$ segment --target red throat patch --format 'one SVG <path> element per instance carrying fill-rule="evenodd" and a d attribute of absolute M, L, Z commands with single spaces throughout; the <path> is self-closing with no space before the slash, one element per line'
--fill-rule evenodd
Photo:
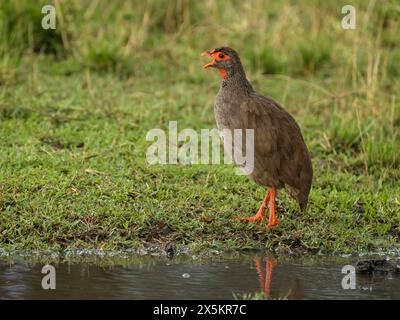
<path fill-rule="evenodd" d="M 220 73 L 222 78 L 225 80 L 227 79 L 227 74 L 226 69 L 222 68 L 218 68 L 218 69 Z"/>

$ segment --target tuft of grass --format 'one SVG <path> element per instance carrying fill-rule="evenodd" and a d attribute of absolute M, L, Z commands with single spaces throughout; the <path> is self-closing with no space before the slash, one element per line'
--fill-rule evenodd
<path fill-rule="evenodd" d="M 89 44 L 88 46 L 86 55 L 83 56 L 82 61 L 82 65 L 87 68 L 96 72 L 110 73 L 114 73 L 123 77 L 128 77 L 134 75 L 134 65 L 135 57 L 131 56 L 129 58 L 122 55 L 120 51 L 119 47 L 106 44 L 97 43 L 99 44 Z"/>
<path fill-rule="evenodd" d="M 314 40 L 307 40 L 300 43 L 297 49 L 299 54 L 298 63 L 299 61 L 298 67 L 293 72 L 299 72 L 305 75 L 314 74 L 329 63 L 331 59 L 330 57 L 332 49 L 332 45 L 330 41 L 324 38 L 318 38 Z"/>
<path fill-rule="evenodd" d="M 0 31 L 2 35 L 1 44 L 1 49 L 5 50 L 9 50 L 15 54 L 21 55 L 26 50 L 36 53 L 40 53 L 51 54 L 59 56 L 64 56 L 67 52 L 63 40 L 62 34 L 65 30 L 59 24 L 56 29 L 43 30 L 42 25 L 42 20 L 44 16 L 41 11 L 42 7 L 49 3 L 45 1 L 19 1 L 3 0 L 0 9 Z"/>
<path fill-rule="evenodd" d="M 246 50 L 247 56 L 249 60 L 251 67 L 255 70 L 261 71 L 264 74 L 282 74 L 287 71 L 286 62 L 284 58 L 270 46 L 266 45 L 256 49 Z"/>

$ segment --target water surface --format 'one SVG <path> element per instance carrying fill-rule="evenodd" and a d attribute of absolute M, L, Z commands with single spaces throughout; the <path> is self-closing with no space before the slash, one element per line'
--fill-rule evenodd
<path fill-rule="evenodd" d="M 119 256 L 103 258 L 91 257 L 68 259 L 55 259 L 52 264 L 56 271 L 56 290 L 44 290 L 41 285 L 42 279 L 45 275 L 41 273 L 42 267 L 47 263 L 35 261 L 33 257 L 0 258 L 0 298 L 5 299 L 230 299 L 254 296 L 266 298 L 309 299 L 400 299 L 400 276 L 393 274 L 380 274 L 356 275 L 356 289 L 342 289 L 342 267 L 346 265 L 355 265 L 360 257 L 333 257 L 311 256 L 293 258 L 287 257 L 279 258 L 258 254 L 232 254 L 204 258 L 193 256 L 179 256 L 171 260 L 164 256 Z M 399 263 L 398 257 L 391 256 L 390 261 L 394 264 Z M 380 260 L 386 257 L 380 256 Z"/>

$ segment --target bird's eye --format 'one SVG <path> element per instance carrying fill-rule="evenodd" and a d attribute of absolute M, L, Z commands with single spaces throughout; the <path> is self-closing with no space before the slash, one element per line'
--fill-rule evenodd
<path fill-rule="evenodd" d="M 219 56 L 219 58 L 223 59 L 225 56 L 224 54 L 220 53 Z"/>

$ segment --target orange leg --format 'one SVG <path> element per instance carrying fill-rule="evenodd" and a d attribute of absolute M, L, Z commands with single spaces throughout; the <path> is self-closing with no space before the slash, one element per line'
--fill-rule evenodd
<path fill-rule="evenodd" d="M 270 295 L 270 289 L 272 278 L 272 273 L 273 269 L 276 264 L 275 260 L 273 258 L 267 257 L 266 266 L 266 273 L 265 278 L 264 293 L 266 297 L 269 297 Z"/>
<path fill-rule="evenodd" d="M 270 228 L 276 226 L 280 223 L 278 219 L 276 217 L 276 201 L 277 189 L 274 187 L 272 187 L 269 191 L 270 196 L 269 203 L 269 222 L 267 228 Z"/>
<path fill-rule="evenodd" d="M 243 218 L 239 217 L 236 218 L 240 221 L 244 221 L 253 222 L 260 221 L 264 220 L 265 216 L 265 210 L 267 205 L 270 198 L 270 189 L 267 193 L 258 211 L 255 216 Z"/>
<path fill-rule="evenodd" d="M 261 256 L 255 260 L 257 273 L 258 275 L 258 280 L 260 284 L 260 287 L 263 292 L 265 297 L 268 298 L 270 297 L 270 293 L 272 277 L 273 268 L 275 267 L 276 263 L 276 262 L 273 258 L 269 257 L 268 256 L 266 260 L 265 277 L 264 277 L 261 264 L 262 260 Z"/>

